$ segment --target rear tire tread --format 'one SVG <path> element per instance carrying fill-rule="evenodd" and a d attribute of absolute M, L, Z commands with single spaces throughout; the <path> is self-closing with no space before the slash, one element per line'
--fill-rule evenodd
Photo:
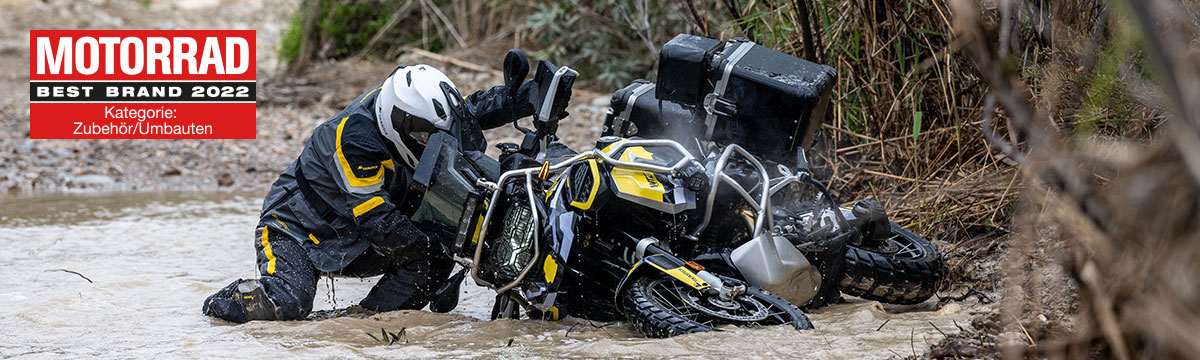
<path fill-rule="evenodd" d="M 845 254 L 845 271 L 841 284 L 842 292 L 865 299 L 878 301 L 886 303 L 907 305 L 921 303 L 934 295 L 943 275 L 943 265 L 941 257 L 929 241 L 891 222 L 891 232 L 907 238 L 915 244 L 925 248 L 926 255 L 918 259 L 904 258 L 895 258 L 849 245 Z"/>

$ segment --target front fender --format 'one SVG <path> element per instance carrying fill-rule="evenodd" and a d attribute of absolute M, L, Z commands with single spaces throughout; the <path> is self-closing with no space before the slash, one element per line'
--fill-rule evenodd
<path fill-rule="evenodd" d="M 614 294 L 614 303 L 618 301 L 623 292 L 626 290 L 633 280 L 641 276 L 653 273 L 656 271 L 666 274 L 695 289 L 701 291 L 711 288 L 711 284 L 686 266 L 685 262 L 673 256 L 666 254 L 652 254 L 644 257 L 633 266 L 619 284 Z"/>

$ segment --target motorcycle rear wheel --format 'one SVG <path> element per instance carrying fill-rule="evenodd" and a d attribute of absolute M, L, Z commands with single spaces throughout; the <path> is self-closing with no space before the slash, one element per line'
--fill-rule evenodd
<path fill-rule="evenodd" d="M 894 304 L 915 304 L 923 302 L 933 296 L 944 272 L 941 256 L 929 241 L 891 221 L 889 238 L 880 244 L 848 245 L 845 254 L 845 270 L 840 286 L 843 293 L 865 299 Z"/>
<path fill-rule="evenodd" d="M 799 330 L 813 329 L 812 324 L 802 311 L 785 300 L 753 286 L 747 286 L 746 292 L 729 302 L 724 302 L 686 286 L 680 282 L 663 274 L 654 274 L 638 278 L 622 295 L 619 305 L 629 321 L 639 332 L 648 337 L 662 338 L 691 333 L 717 331 L 716 326 L 727 324 L 739 326 L 790 325 Z"/>

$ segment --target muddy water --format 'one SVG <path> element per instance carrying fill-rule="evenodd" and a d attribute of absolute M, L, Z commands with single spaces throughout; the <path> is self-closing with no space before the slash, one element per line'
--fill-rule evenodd
<path fill-rule="evenodd" d="M 953 321 L 963 324 L 967 314 L 938 315 L 927 307 L 887 307 L 858 299 L 809 313 L 818 330 L 799 332 L 783 328 L 741 329 L 663 339 L 643 339 L 624 323 L 602 324 L 572 319 L 556 322 L 530 321 L 485 321 L 492 294 L 467 282 L 460 307 L 451 314 L 408 311 L 292 322 L 254 322 L 239 326 L 200 315 L 201 300 L 236 277 L 255 277 L 252 233 L 262 195 L 253 193 L 137 193 L 99 195 L 64 195 L 0 199 L 0 357 L 25 356 L 32 358 L 119 357 L 256 358 L 529 357 L 666 357 L 670 356 L 735 357 L 886 358 L 916 354 L 943 337 L 930 323 L 947 332 L 955 328 Z M 315 310 L 341 309 L 358 302 L 376 279 L 332 279 L 321 280 Z M 404 329 L 405 338 L 390 345 L 377 341 L 381 329 L 397 333 Z"/>

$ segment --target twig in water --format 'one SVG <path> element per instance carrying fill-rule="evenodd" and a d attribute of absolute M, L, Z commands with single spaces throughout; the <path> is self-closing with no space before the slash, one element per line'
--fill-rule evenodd
<path fill-rule="evenodd" d="M 978 300 L 983 304 L 987 304 L 994 303 L 994 299 L 993 299 L 985 293 L 981 291 L 974 288 L 970 288 L 963 295 L 957 296 L 940 297 L 939 303 L 943 304 L 952 301 L 963 301 L 972 296 L 973 295 L 977 296 Z"/>
<path fill-rule="evenodd" d="M 611 337 L 613 335 L 603 328 L 611 325 L 615 323 L 609 323 L 604 325 L 600 325 L 600 326 L 594 324 L 591 319 L 586 319 L 591 326 L 595 328 L 601 329 L 603 331 L 608 335 Z"/>
<path fill-rule="evenodd" d="M 364 331 L 366 334 L 377 342 L 381 342 L 383 341 L 369 332 Z"/>
<path fill-rule="evenodd" d="M 72 270 L 64 269 L 54 269 L 50 270 L 46 270 L 46 272 L 55 271 L 67 272 L 68 273 L 74 274 L 82 278 L 90 283 L 95 283 L 91 279 L 78 272 Z"/>
<path fill-rule="evenodd" d="M 948 337 L 946 334 L 931 321 L 927 321 L 933 328 L 943 335 L 943 336 Z"/>
<path fill-rule="evenodd" d="M 876 331 L 880 331 L 884 326 L 885 325 L 889 322 L 890 322 L 890 318 L 886 319 L 885 320 L 876 330 Z"/>
<path fill-rule="evenodd" d="M 510 338 L 507 343 L 506 347 L 511 347 L 514 341 L 514 339 L 512 338 Z"/>
<path fill-rule="evenodd" d="M 576 323 L 569 327 L 566 331 L 564 338 L 569 338 L 569 335 L 572 330 L 577 326 L 580 324 L 578 323 Z"/>
<path fill-rule="evenodd" d="M 957 323 L 956 321 L 952 320 L 953 323 L 960 331 L 965 332 L 967 331 Z"/>
<path fill-rule="evenodd" d="M 910 346 L 914 358 L 916 357 L 915 348 L 915 328 L 911 328 L 913 329 L 910 329 Z"/>

